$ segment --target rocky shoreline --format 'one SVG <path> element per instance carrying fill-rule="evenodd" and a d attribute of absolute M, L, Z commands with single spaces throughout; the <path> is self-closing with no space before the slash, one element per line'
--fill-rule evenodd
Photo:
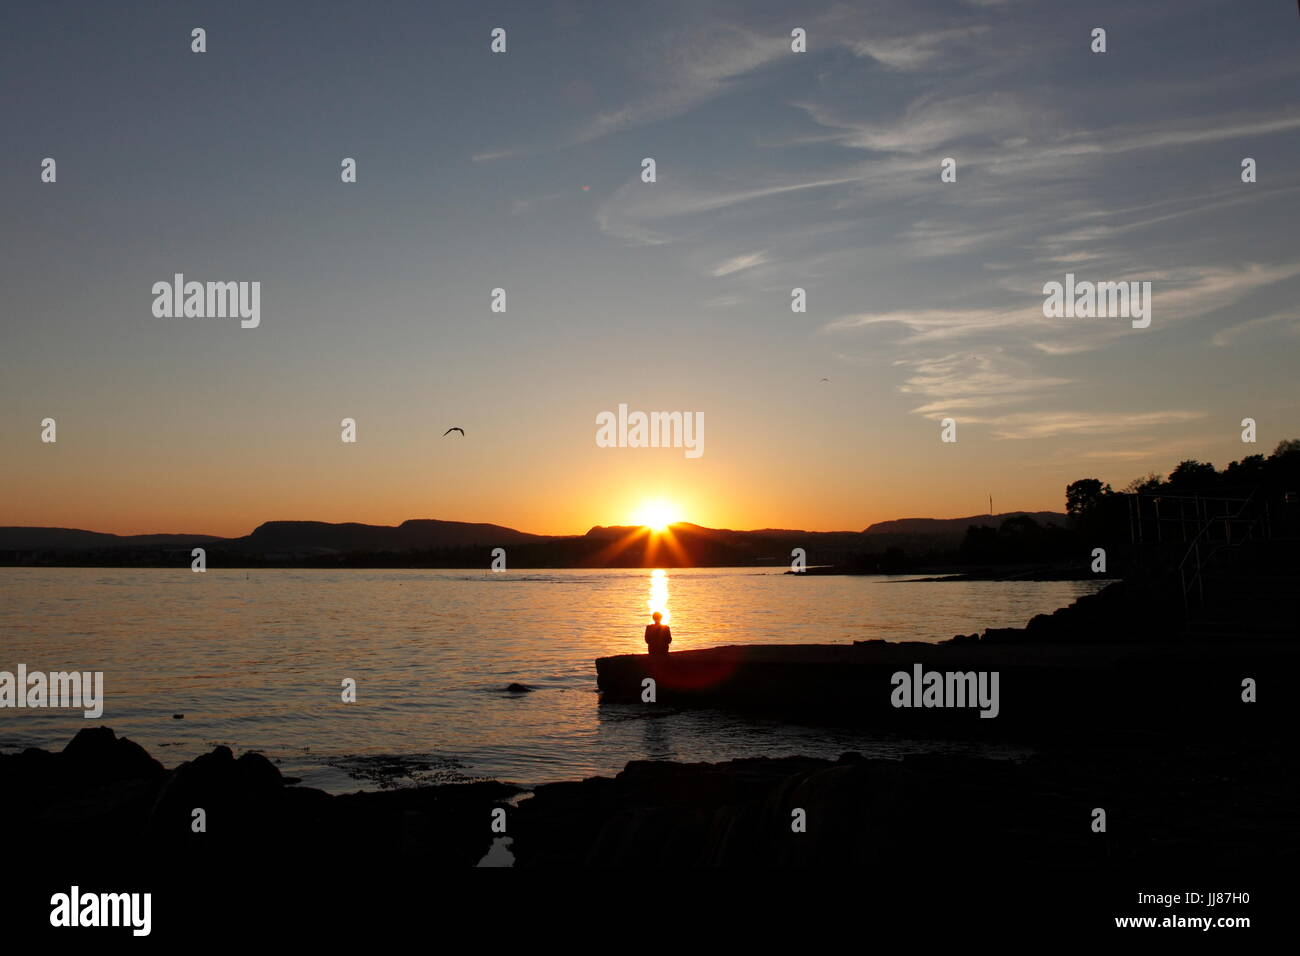
<path fill-rule="evenodd" d="M 530 792 L 499 782 L 450 784 L 338 795 L 286 783 L 270 760 L 255 752 L 236 756 L 223 746 L 168 771 L 138 745 L 101 727 L 81 730 L 60 753 L 34 749 L 0 756 L 0 816 L 20 824 L 14 839 L 30 853 L 72 852 L 160 873 L 175 865 L 221 867 L 272 850 L 281 867 L 307 875 L 343 846 L 357 866 L 462 869 L 476 866 L 505 835 L 516 868 L 592 866 L 862 866 L 906 854 L 994 854 L 1002 866 L 1101 869 L 1124 863 L 1272 866 L 1279 858 L 1294 862 L 1300 850 L 1296 768 L 1273 732 L 1187 735 L 1174 726 L 1162 733 L 1068 737 L 1022 760 L 924 754 L 891 761 L 848 753 L 834 761 L 798 756 L 733 760 L 716 764 L 632 761 L 616 777 L 547 784 Z M 1090 813 L 1103 806 L 1111 822 L 1105 834 L 1092 831 Z M 207 832 L 194 832 L 195 808 L 203 809 Z M 796 809 L 807 815 L 804 833 L 791 828 Z"/>
<path fill-rule="evenodd" d="M 1018 760 L 938 754 L 872 760 L 851 752 L 831 761 L 797 755 L 691 764 L 632 760 L 617 776 L 541 785 L 530 791 L 494 780 L 339 794 L 294 785 L 265 756 L 219 748 L 170 769 L 107 727 L 83 728 L 59 753 L 35 749 L 0 756 L 0 818 L 11 822 L 10 843 L 22 859 L 91 859 L 101 875 L 129 872 L 145 883 L 178 872 L 243 873 L 251 860 L 269 860 L 277 872 L 306 882 L 345 855 L 352 873 L 471 870 L 488 860 L 534 870 L 582 867 L 914 867 L 929 859 L 979 861 L 986 871 L 1031 882 L 1047 868 L 1111 881 L 1132 868 L 1250 870 L 1258 876 L 1300 858 L 1300 830 L 1295 815 L 1300 781 L 1291 753 L 1297 696 L 1284 692 L 1300 660 L 1286 634 L 1229 640 L 1152 632 L 1169 609 L 1125 582 L 1016 629 L 994 629 L 939 644 L 868 642 L 851 645 L 732 647 L 672 654 L 664 661 L 633 654 L 597 662 L 603 695 L 651 710 L 666 703 L 746 707 L 802 719 L 901 730 L 914 737 L 1014 735 L 1031 742 L 1035 752 Z M 985 720 L 975 708 L 899 708 L 890 704 L 890 674 L 909 669 L 1001 673 L 997 719 Z M 659 685 L 656 702 L 641 699 L 643 677 L 652 674 Z M 1258 683 L 1257 698 L 1247 701 L 1241 686 L 1245 676 Z M 1098 808 L 1109 820 L 1103 832 L 1093 826 Z"/>

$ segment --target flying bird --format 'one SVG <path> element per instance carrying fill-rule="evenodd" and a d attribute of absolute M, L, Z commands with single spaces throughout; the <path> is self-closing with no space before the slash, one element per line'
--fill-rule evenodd
<path fill-rule="evenodd" d="M 830 380 L 831 379 L 827 378 L 824 377 L 820 379 L 820 382 L 829 382 Z"/>
<path fill-rule="evenodd" d="M 454 431 L 459 432 L 462 436 L 466 436 L 463 428 L 454 426 L 445 431 L 443 437 L 444 437 Z"/>

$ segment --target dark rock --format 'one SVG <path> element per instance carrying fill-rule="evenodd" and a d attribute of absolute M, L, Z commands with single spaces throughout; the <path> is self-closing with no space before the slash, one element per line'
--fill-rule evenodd
<path fill-rule="evenodd" d="M 521 683 L 512 682 L 506 686 L 505 691 L 509 693 L 525 693 L 532 692 L 535 688 L 529 686 Z"/>
<path fill-rule="evenodd" d="M 206 838 L 207 848 L 213 852 L 234 852 L 235 847 L 250 841 L 270 838 L 284 831 L 283 781 L 277 768 L 261 754 L 245 753 L 237 761 L 229 747 L 219 746 L 211 751 L 177 767 L 166 777 L 148 814 L 148 824 L 155 837 L 165 843 L 181 839 L 193 840 Z M 203 809 L 207 817 L 208 833 L 192 834 L 191 825 L 195 808 Z"/>
<path fill-rule="evenodd" d="M 1028 634 L 1023 629 L 1009 628 L 990 628 L 985 630 L 981 639 L 983 643 L 998 644 L 1012 644 L 1023 643 L 1029 639 Z"/>
<path fill-rule="evenodd" d="M 1120 857 L 1141 863 L 1241 865 L 1245 857 L 1262 866 L 1276 854 L 1294 860 L 1300 835 L 1287 824 L 1297 774 L 1286 755 L 1268 746 L 1251 746 L 1242 754 L 1231 737 L 1198 748 L 1060 749 L 1017 761 L 939 754 L 916 755 L 900 760 L 866 759 L 850 753 L 833 762 L 809 758 L 747 759 L 715 764 L 630 763 L 617 777 L 541 786 L 513 815 L 515 867 L 598 866 L 631 868 L 713 866 L 855 867 L 932 867 L 935 860 L 980 859 L 992 870 L 1020 874 L 1046 872 L 1067 862 L 1073 872 L 1103 874 Z M 1125 821 L 1105 835 L 1090 832 L 1087 808 L 1100 805 L 1115 809 L 1111 819 Z M 1252 835 L 1279 824 L 1286 847 L 1274 847 Z M 805 811 L 807 830 L 797 834 L 791 826 L 795 809 Z M 1245 814 L 1239 801 L 1248 793 L 1252 811 Z"/>
<path fill-rule="evenodd" d="M 185 867 L 208 873 L 248 873 L 250 861 L 265 858 L 272 849 L 280 861 L 291 860 L 304 876 L 336 863 L 341 847 L 349 858 L 380 869 L 406 860 L 422 867 L 472 867 L 491 847 L 490 811 L 520 792 L 519 787 L 494 781 L 409 788 L 337 797 L 312 788 L 290 787 L 270 759 L 251 751 L 236 758 L 229 747 L 219 746 L 167 772 L 132 741 L 118 739 L 109 728 L 84 729 L 58 754 L 32 748 L 18 754 L 0 754 L 0 820 L 22 822 L 13 837 L 14 851 L 24 858 L 64 860 L 80 855 L 113 876 L 129 864 L 155 874 L 159 867 Z M 195 809 L 204 810 L 206 831 L 194 833 Z"/>
<path fill-rule="evenodd" d="M 72 772 L 100 782 L 133 779 L 151 779 L 161 777 L 165 771 L 160 763 L 151 757 L 141 746 L 126 738 L 118 738 L 112 729 L 102 726 L 97 728 L 85 728 L 79 731 L 62 751 L 64 762 Z"/>
<path fill-rule="evenodd" d="M 981 861 L 981 875 L 1050 873 L 1054 867 L 1099 877 L 1118 859 L 1185 870 L 1189 866 L 1256 869 L 1300 859 L 1300 833 L 1293 824 L 1297 775 L 1285 723 L 1263 720 L 1253 733 L 1145 735 L 1122 745 L 1097 746 L 1091 730 L 1015 761 L 937 753 L 885 760 L 850 752 L 833 761 L 799 756 L 734 760 L 718 764 L 632 761 L 615 777 L 544 785 L 507 813 L 516 867 L 592 865 L 619 867 L 755 866 L 888 868 L 891 875 L 910 862 Z M 9 850 L 19 859 L 67 860 L 76 852 L 96 879 L 136 863 L 153 874 L 194 870 L 248 875 L 250 866 L 274 867 L 280 879 L 304 879 L 343 859 L 369 873 L 472 867 L 491 847 L 490 815 L 520 790 L 496 781 L 338 795 L 289 786 L 265 757 L 218 747 L 160 778 L 107 781 L 68 771 L 127 748 L 105 728 L 80 737 L 61 754 L 34 750 L 0 757 L 0 818 L 13 822 Z M 1106 835 L 1091 832 L 1087 814 L 1094 805 L 1107 807 L 1113 824 Z M 199 805 L 207 812 L 208 833 L 191 832 L 191 811 Z M 806 832 L 790 827 L 796 809 L 807 814 Z"/>

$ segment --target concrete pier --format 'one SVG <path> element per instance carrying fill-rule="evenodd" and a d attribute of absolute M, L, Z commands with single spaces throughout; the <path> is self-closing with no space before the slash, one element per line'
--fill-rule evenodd
<path fill-rule="evenodd" d="M 1297 696 L 1289 692 L 1300 656 L 1292 641 L 1237 641 L 1086 645 L 1070 644 L 1015 645 L 888 642 L 830 645 L 738 645 L 674 653 L 660 659 L 638 654 L 600 658 L 595 662 L 602 700 L 651 706 L 702 706 L 734 709 L 768 717 L 903 731 L 946 731 L 983 736 L 1065 730 L 1168 730 L 1173 725 L 1247 725 L 1256 720 L 1293 718 Z M 970 676 L 997 674 L 997 717 L 983 718 L 978 705 L 953 706 L 952 684 L 972 688 Z M 928 683 L 933 672 L 944 685 L 925 702 L 912 683 Z M 1255 680 L 1257 701 L 1243 701 L 1243 680 Z M 655 703 L 642 702 L 646 677 L 654 680 Z"/>

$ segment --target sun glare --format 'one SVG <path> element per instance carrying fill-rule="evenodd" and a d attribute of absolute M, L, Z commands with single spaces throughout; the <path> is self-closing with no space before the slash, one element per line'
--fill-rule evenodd
<path fill-rule="evenodd" d="M 660 499 L 646 502 L 641 505 L 633 519 L 635 523 L 657 532 L 662 532 L 670 525 L 681 520 L 676 506 L 669 502 Z"/>

